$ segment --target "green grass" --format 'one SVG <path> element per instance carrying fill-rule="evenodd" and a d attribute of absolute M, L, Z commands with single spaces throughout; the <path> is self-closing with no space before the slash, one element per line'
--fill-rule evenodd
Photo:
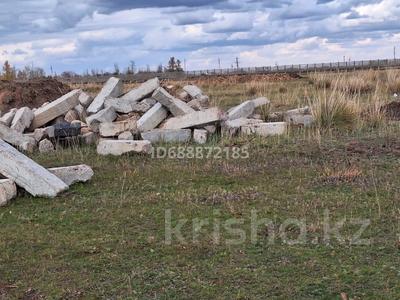
<path fill-rule="evenodd" d="M 130 299 L 166 298 L 187 299 L 254 299 L 258 298 L 297 299 L 340 299 L 340 294 L 344 292 L 354 299 L 396 299 L 400 298 L 399 249 L 398 239 L 399 229 L 399 154 L 398 129 L 386 135 L 325 137 L 319 145 L 305 137 L 264 140 L 255 139 L 251 142 L 250 159 L 184 160 L 166 159 L 162 160 L 132 155 L 116 158 L 97 157 L 92 148 L 72 149 L 46 156 L 34 155 L 37 161 L 48 167 L 84 163 L 91 165 L 96 175 L 90 183 L 76 185 L 56 199 L 35 199 L 25 193 L 0 211 L 0 283 L 17 286 L 3 291 L 5 299 L 20 298 L 31 287 L 34 294 L 45 296 L 49 299 Z M 250 242 L 250 214 L 255 208 L 260 218 L 269 218 L 279 226 L 288 218 L 306 219 L 308 235 L 306 244 L 288 245 L 278 238 L 270 245 L 266 227 L 259 227 L 257 243 Z M 324 244 L 322 222 L 326 208 L 331 212 L 332 224 L 343 218 L 371 219 L 371 224 L 362 237 L 373 239 L 370 246 L 351 246 L 348 240 L 343 245 L 333 238 L 330 245 Z M 202 230 L 194 244 L 191 223 L 183 227 L 184 245 L 174 238 L 171 245 L 165 245 L 165 212 L 168 208 L 172 210 L 172 223 L 176 225 L 179 219 L 209 218 L 211 223 Z M 226 240 L 237 237 L 221 228 L 221 244 L 213 243 L 213 220 L 216 215 L 221 223 L 231 218 L 244 219 L 244 224 L 236 227 L 247 231 L 247 240 L 239 245 L 227 245 Z M 351 165 L 360 168 L 362 177 L 350 182 L 325 182 L 324 169 L 341 170 Z M 350 238 L 359 227 L 347 224 L 341 232 Z M 348 143 L 354 140 L 358 141 L 357 147 L 365 151 L 349 150 Z M 295 237 L 299 229 L 292 227 L 288 234 Z M 237 140 L 236 144 L 245 145 L 247 140 Z"/>

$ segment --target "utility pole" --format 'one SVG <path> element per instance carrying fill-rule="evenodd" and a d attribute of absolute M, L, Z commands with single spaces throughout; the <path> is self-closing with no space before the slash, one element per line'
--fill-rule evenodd
<path fill-rule="evenodd" d="M 393 51 L 394 55 L 394 60 L 396 60 L 396 46 L 394 46 L 394 53 Z"/>
<path fill-rule="evenodd" d="M 186 59 L 184 59 L 184 69 L 185 73 L 187 70 L 186 63 Z"/>
<path fill-rule="evenodd" d="M 218 60 L 219 69 L 221 69 L 221 59 L 219 57 Z"/>
<path fill-rule="evenodd" d="M 238 70 L 239 68 L 239 59 L 240 58 L 236 57 L 236 66 Z"/>

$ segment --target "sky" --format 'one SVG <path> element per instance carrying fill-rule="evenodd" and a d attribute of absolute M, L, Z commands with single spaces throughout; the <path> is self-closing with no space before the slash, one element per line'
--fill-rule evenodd
<path fill-rule="evenodd" d="M 28 64 L 43 68 L 48 72 L 73 71 L 79 73 L 94 69 L 112 72 L 115 62 L 122 71 L 133 61 L 139 68 L 155 68 L 160 64 L 166 65 L 170 57 L 174 56 L 186 62 L 186 70 L 219 68 L 219 60 L 222 68 L 231 68 L 237 56 L 241 67 L 263 66 L 306 63 L 331 62 L 353 60 L 393 58 L 396 45 L 400 59 L 400 0 L 199 0 L 0 0 L 0 64 L 6 60 L 19 69 Z"/>

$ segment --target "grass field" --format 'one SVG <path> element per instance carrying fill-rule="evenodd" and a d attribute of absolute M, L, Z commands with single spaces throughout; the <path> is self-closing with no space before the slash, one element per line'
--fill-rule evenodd
<path fill-rule="evenodd" d="M 56 199 L 34 199 L 25 193 L 0 211 L 0 299 L 161 299 L 400 299 L 400 229 L 399 124 L 385 120 L 376 106 L 389 101 L 393 91 L 389 86 L 381 86 L 379 78 L 373 78 L 370 90 L 352 82 L 355 89 L 343 90 L 338 82 L 332 88 L 331 79 L 319 76 L 284 82 L 199 82 L 214 103 L 226 108 L 250 97 L 262 95 L 269 96 L 273 103 L 270 109 L 261 113 L 310 105 L 316 108 L 331 108 L 323 93 L 333 96 L 336 102 L 346 99 L 344 106 L 316 115 L 318 122 L 316 128 L 291 130 L 286 137 L 263 139 L 254 137 L 214 140 L 205 146 L 225 148 L 244 147 L 250 155 L 236 159 L 225 153 L 201 159 L 171 159 L 132 155 L 115 158 L 97 156 L 93 147 L 65 149 L 50 155 L 32 155 L 35 160 L 47 167 L 85 163 L 93 167 L 96 175 L 90 183 L 76 185 Z M 182 237 L 175 235 L 168 241 L 169 219 L 172 227 L 181 225 Z M 360 239 L 355 239 L 363 224 L 363 230 Z M 170 149 L 178 145 L 162 145 Z M 252 227 L 251 222 L 261 223 Z"/>

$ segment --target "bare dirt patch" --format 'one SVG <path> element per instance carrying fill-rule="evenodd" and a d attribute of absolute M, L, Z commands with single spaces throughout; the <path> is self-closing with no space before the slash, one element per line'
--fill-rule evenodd
<path fill-rule="evenodd" d="M 48 78 L 44 78 L 42 79 L 38 79 L 26 81 L 0 81 L 0 111 L 6 112 L 13 108 L 19 108 L 24 107 L 35 108 L 39 107 L 44 103 L 53 101 L 72 90 L 68 86 L 54 79 Z"/>

